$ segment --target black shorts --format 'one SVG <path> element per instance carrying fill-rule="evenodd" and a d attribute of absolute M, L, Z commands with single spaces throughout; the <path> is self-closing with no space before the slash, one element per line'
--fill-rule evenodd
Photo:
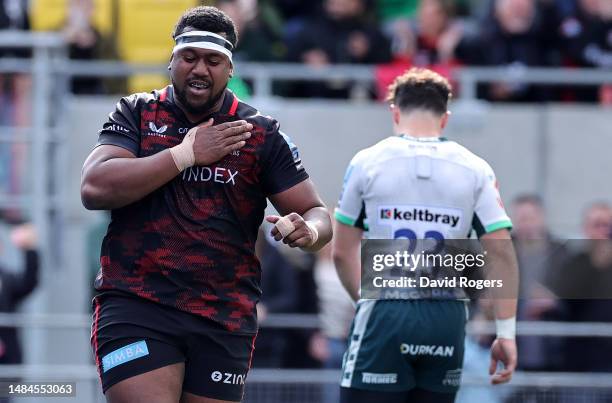
<path fill-rule="evenodd" d="M 221 400 L 238 401 L 242 399 L 247 374 L 251 363 L 254 347 L 255 335 L 229 332 L 218 324 L 204 318 L 150 301 L 116 292 L 106 292 L 94 298 L 93 305 L 94 310 L 91 341 L 104 392 L 113 385 L 125 379 L 176 363 L 185 362 L 183 391 L 197 395 Z"/>

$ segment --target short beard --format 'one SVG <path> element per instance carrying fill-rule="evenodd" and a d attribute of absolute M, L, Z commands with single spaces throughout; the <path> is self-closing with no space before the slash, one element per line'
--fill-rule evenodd
<path fill-rule="evenodd" d="M 197 116 L 207 114 L 220 99 L 224 94 L 227 87 L 227 84 L 220 90 L 218 94 L 212 95 L 206 103 L 201 106 L 194 106 L 189 103 L 185 95 L 185 91 L 179 89 L 173 79 L 172 82 L 175 94 L 182 107 L 190 114 Z"/>

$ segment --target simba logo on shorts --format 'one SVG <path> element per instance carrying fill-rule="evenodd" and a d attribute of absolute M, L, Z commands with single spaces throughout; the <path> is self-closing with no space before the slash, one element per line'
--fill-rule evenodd
<path fill-rule="evenodd" d="M 102 358 L 103 372 L 105 372 L 119 365 L 126 363 L 135 359 L 149 355 L 149 353 L 146 341 L 142 340 L 128 345 L 118 349 L 106 355 Z"/>
<path fill-rule="evenodd" d="M 400 350 L 402 354 L 409 354 L 414 356 L 421 355 L 437 356 L 446 357 L 452 357 L 454 353 L 454 346 L 428 345 L 417 345 L 402 343 L 400 346 Z"/>
<path fill-rule="evenodd" d="M 362 383 L 367 384 L 397 384 L 397 373 L 373 373 L 363 372 L 362 375 Z"/>

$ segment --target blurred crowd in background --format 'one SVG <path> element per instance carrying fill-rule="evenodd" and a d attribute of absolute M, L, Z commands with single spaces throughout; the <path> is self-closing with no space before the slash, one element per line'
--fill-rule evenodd
<path fill-rule="evenodd" d="M 478 95 L 486 100 L 511 102 L 568 101 L 612 103 L 612 86 L 588 87 L 545 87 L 522 84 L 511 77 L 526 67 L 587 67 L 601 69 L 612 69 L 612 2 L 608 0 L 248 0 L 167 0 L 155 3 L 156 7 L 142 7 L 146 2 L 137 0 L 1 0 L 0 5 L 0 29 L 61 30 L 70 45 L 70 56 L 75 59 L 118 59 L 130 62 L 167 62 L 172 44 L 170 36 L 173 23 L 186 7 L 201 4 L 218 6 L 236 22 L 240 40 L 234 56 L 239 71 L 240 62 L 280 62 L 301 63 L 315 67 L 336 64 L 376 65 L 376 83 L 367 95 L 381 100 L 388 83 L 409 66 L 429 67 L 449 76 L 457 66 L 509 66 L 508 81 L 480 86 Z M 274 90 L 280 96 L 343 98 L 352 96 L 350 79 L 328 82 L 279 84 Z M 74 93 L 104 93 L 110 91 L 150 90 L 147 85 L 164 84 L 144 79 L 113 86 L 101 79 L 93 77 L 74 80 Z M 252 83 L 241 81 L 238 76 L 230 85 L 242 96 L 248 97 Z M 28 52 L 19 50 L 12 55 L 27 56 Z"/>

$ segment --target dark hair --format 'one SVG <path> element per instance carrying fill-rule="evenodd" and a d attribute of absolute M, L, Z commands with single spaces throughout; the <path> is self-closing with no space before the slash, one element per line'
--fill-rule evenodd
<path fill-rule="evenodd" d="M 543 207 L 543 203 L 542 199 L 539 195 L 527 193 L 526 194 L 522 194 L 514 198 L 513 203 L 513 204 L 517 205 L 518 204 L 531 204 L 535 206 L 542 207 Z"/>
<path fill-rule="evenodd" d="M 427 69 L 417 68 L 412 68 L 400 76 L 395 79 L 393 83 L 389 86 L 387 101 L 393 103 L 403 112 L 408 112 L 414 109 L 424 109 L 441 115 L 447 112 L 449 102 L 452 96 L 452 88 L 448 80 L 437 73 Z"/>
<path fill-rule="evenodd" d="M 235 48 L 238 40 L 236 29 L 234 23 L 229 16 L 217 8 L 208 6 L 200 6 L 186 10 L 180 18 L 175 27 L 172 36 L 175 38 L 184 32 L 185 28 L 190 27 L 194 28 L 198 30 L 207 31 L 215 33 L 224 33 L 227 39 Z"/>

